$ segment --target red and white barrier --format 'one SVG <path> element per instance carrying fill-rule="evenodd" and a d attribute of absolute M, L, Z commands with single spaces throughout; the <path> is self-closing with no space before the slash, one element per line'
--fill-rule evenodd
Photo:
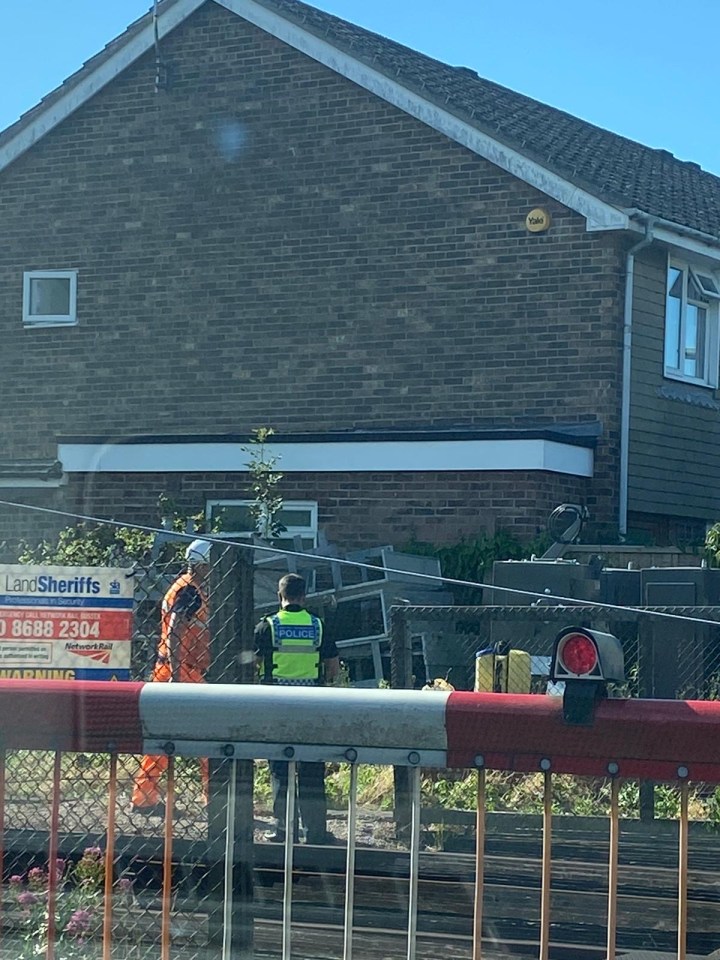
<path fill-rule="evenodd" d="M 0 682 L 0 745 L 5 748 L 47 749 L 92 752 L 157 753 L 218 757 L 342 761 L 437 767 L 476 767 L 522 771 L 549 770 L 580 775 L 638 777 L 660 780 L 692 779 L 720 782 L 720 702 L 688 701 L 601 700 L 592 727 L 569 726 L 563 721 L 561 699 L 549 696 L 327 688 L 12 680 Z"/>

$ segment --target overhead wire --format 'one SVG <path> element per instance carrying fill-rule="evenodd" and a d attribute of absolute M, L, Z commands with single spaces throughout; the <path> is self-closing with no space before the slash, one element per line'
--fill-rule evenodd
<path fill-rule="evenodd" d="M 180 541 L 189 541 L 200 539 L 226 547 L 231 546 L 244 550 L 320 561 L 378 572 L 378 565 L 367 562 L 301 551 L 231 539 L 227 537 L 195 532 L 191 533 L 169 530 L 164 528 L 79 513 L 0 499 L 0 506 L 43 513 L 89 523 L 136 530 Z M 460 579 L 384 566 L 385 573 L 448 585 L 467 587 L 539 599 L 573 607 L 585 605 L 600 609 L 629 612 L 643 616 L 668 619 L 719 627 L 720 621 L 633 606 L 625 606 L 594 601 L 584 604 L 580 599 L 547 593 Z"/>

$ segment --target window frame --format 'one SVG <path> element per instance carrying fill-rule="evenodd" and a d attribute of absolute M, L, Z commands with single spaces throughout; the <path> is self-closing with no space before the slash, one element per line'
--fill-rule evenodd
<path fill-rule="evenodd" d="M 720 369 L 720 292 L 712 293 L 702 279 L 706 277 L 720 290 L 720 282 L 714 271 L 668 256 L 666 267 L 665 283 L 663 354 L 663 371 L 666 378 L 712 389 L 718 389 Z M 685 372 L 682 367 L 687 358 L 684 354 L 685 346 L 688 305 L 699 305 L 705 309 L 705 333 L 703 346 L 704 360 L 702 377 L 694 376 Z M 678 367 L 669 365 L 668 330 L 671 269 L 682 273 L 682 294 L 680 300 L 680 311 L 677 336 Z M 702 294 L 703 300 L 688 297 L 688 286 L 691 280 Z"/>
<path fill-rule="evenodd" d="M 39 270 L 23 271 L 23 291 L 22 318 L 24 327 L 44 327 L 77 325 L 77 285 L 78 269 L 70 269 L 66 270 Z M 69 283 L 69 314 L 30 314 L 31 282 L 39 279 L 67 279 Z"/>
<path fill-rule="evenodd" d="M 318 544 L 318 505 L 317 501 L 283 500 L 282 510 L 308 510 L 310 514 L 310 525 L 306 527 L 295 526 L 289 528 L 278 538 L 273 539 L 276 544 L 278 540 L 287 540 L 291 542 L 295 536 L 313 540 L 313 550 Z M 213 520 L 213 508 L 234 507 L 250 507 L 256 502 L 251 499 L 234 499 L 223 498 L 206 500 L 206 518 L 209 530 Z M 251 539 L 258 534 L 257 530 L 235 531 L 223 530 L 212 535 L 220 538 Z"/>

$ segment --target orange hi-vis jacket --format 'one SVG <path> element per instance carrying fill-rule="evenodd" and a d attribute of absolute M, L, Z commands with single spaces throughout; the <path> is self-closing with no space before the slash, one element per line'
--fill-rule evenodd
<path fill-rule="evenodd" d="M 208 669 L 210 661 L 210 635 L 208 625 L 207 597 L 189 573 L 184 573 L 177 578 L 165 595 L 162 605 L 161 624 L 161 635 L 158 650 L 158 664 L 171 668 L 170 631 L 172 615 L 176 614 L 174 626 L 176 639 L 179 643 L 178 658 L 181 668 L 188 668 L 202 674 Z M 192 604 L 183 603 L 180 594 L 187 588 L 196 593 Z"/>

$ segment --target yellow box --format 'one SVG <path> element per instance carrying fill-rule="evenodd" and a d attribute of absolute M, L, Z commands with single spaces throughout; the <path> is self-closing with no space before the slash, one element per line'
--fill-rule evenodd
<path fill-rule="evenodd" d="M 476 657 L 475 679 L 474 692 L 530 693 L 531 688 L 531 659 L 529 654 L 521 650 L 512 650 L 506 655 L 498 655 L 492 652 L 488 652 Z"/>
<path fill-rule="evenodd" d="M 501 669 L 502 673 L 502 686 L 503 692 L 512 693 L 530 693 L 531 687 L 531 657 L 527 652 L 520 650 L 510 650 L 507 656 L 502 658 L 503 662 Z"/>
<path fill-rule="evenodd" d="M 475 680 L 475 684 L 474 688 L 475 692 L 493 692 L 495 680 L 495 665 L 496 657 L 494 653 L 488 652 L 476 657 Z"/>

